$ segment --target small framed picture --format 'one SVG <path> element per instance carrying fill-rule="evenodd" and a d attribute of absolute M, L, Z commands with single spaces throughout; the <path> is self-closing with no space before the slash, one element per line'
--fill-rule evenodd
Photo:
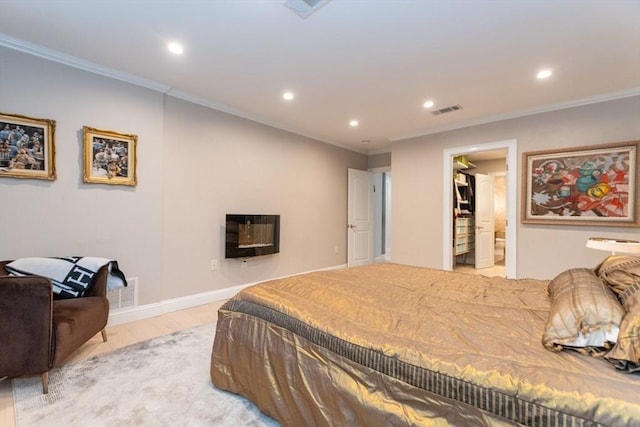
<path fill-rule="evenodd" d="M 83 129 L 84 151 L 84 168 L 83 181 L 87 183 L 93 183 L 123 185 L 135 186 L 137 184 L 136 177 L 136 168 L 137 158 L 136 154 L 137 136 L 135 135 L 96 129 L 85 125 Z"/>
<path fill-rule="evenodd" d="M 523 153 L 523 190 L 522 223 L 547 224 L 617 226 L 640 226 L 638 191 L 640 180 L 637 168 L 640 157 L 640 141 L 627 141 L 618 143 Z"/>
<path fill-rule="evenodd" d="M 0 113 L 0 177 L 25 178 L 56 180 L 55 157 L 55 130 L 56 124 L 55 120 L 34 118 L 21 115 Z"/>

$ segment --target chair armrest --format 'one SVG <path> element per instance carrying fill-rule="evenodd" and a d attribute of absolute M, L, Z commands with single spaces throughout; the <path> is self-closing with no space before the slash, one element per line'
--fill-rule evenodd
<path fill-rule="evenodd" d="M 8 271 L 5 270 L 4 266 L 12 261 L 10 260 L 3 260 L 5 261 L 0 261 L 0 276 L 7 276 L 9 275 Z"/>
<path fill-rule="evenodd" d="M 0 341 L 2 345 L 0 349 L 0 377 L 42 373 L 48 371 L 52 366 L 53 361 L 52 348 L 52 315 L 53 307 L 51 283 L 49 279 L 38 276 L 26 276 L 22 277 L 8 276 L 0 276 Z"/>
<path fill-rule="evenodd" d="M 107 281 L 109 273 L 109 265 L 107 264 L 99 269 L 96 273 L 92 281 L 92 284 L 89 289 L 84 296 L 86 297 L 93 296 L 106 297 L 107 291 Z"/>
<path fill-rule="evenodd" d="M 99 269 L 93 279 L 93 283 L 90 288 L 87 292 L 85 296 L 95 296 L 106 297 L 107 291 L 107 280 L 109 273 L 109 268 L 108 264 Z M 4 268 L 6 264 L 12 263 L 12 260 L 5 260 L 0 262 L 0 277 L 9 275 L 9 272 Z"/>

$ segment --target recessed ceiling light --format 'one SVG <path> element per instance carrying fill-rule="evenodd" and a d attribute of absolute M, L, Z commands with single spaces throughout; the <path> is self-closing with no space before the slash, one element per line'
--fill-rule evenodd
<path fill-rule="evenodd" d="M 283 93 L 283 99 L 288 100 L 293 100 L 294 98 L 294 94 L 292 92 L 288 91 Z"/>
<path fill-rule="evenodd" d="M 552 74 L 552 70 L 548 69 L 543 69 L 537 73 L 537 78 L 540 79 L 545 79 L 551 76 Z"/>
<path fill-rule="evenodd" d="M 426 108 L 430 108 L 434 106 L 435 105 L 434 101 L 430 100 L 428 100 L 424 102 L 423 107 Z"/>
<path fill-rule="evenodd" d="M 357 120 L 351 120 L 349 123 L 350 126 L 353 127 L 357 127 L 359 123 L 358 122 Z"/>
<path fill-rule="evenodd" d="M 370 143 L 370 140 L 366 139 L 364 140 L 362 140 L 362 144 L 366 145 Z"/>
<path fill-rule="evenodd" d="M 168 49 L 171 53 L 178 54 L 182 54 L 183 52 L 183 47 L 181 44 L 174 42 L 168 44 Z"/>

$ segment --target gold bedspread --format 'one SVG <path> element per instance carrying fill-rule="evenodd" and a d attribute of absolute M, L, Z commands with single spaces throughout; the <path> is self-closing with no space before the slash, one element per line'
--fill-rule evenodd
<path fill-rule="evenodd" d="M 377 264 L 350 269 L 322 271 L 271 281 L 244 289 L 221 308 L 212 354 L 211 377 L 215 386 L 247 397 L 268 415 L 287 425 L 383 426 L 402 425 L 603 425 L 620 426 L 640 424 L 640 376 L 620 373 L 608 362 L 569 351 L 554 353 L 542 347 L 541 338 L 551 303 L 546 292 L 547 281 L 488 277 L 392 264 Z"/>

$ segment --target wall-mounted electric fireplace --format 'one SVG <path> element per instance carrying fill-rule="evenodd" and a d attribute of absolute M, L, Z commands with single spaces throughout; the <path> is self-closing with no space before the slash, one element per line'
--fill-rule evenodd
<path fill-rule="evenodd" d="M 240 214 L 226 214 L 226 223 L 225 258 L 241 258 L 258 256 L 279 253 L 279 239 L 280 219 L 280 215 Z"/>

